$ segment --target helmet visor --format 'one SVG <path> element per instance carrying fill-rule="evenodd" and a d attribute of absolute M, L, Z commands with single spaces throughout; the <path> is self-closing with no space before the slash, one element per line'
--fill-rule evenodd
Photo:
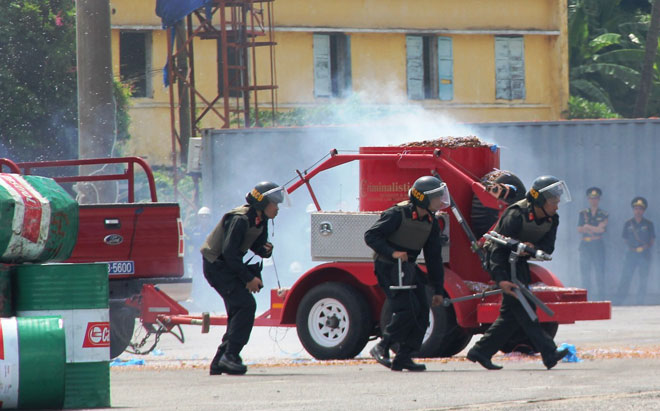
<path fill-rule="evenodd" d="M 556 198 L 557 203 L 562 204 L 570 202 L 572 199 L 568 188 L 565 182 L 561 180 L 539 190 L 539 194 L 542 194 L 546 200 L 550 200 Z"/>
<path fill-rule="evenodd" d="M 283 186 L 279 186 L 269 190 L 262 194 L 268 201 L 277 204 L 282 204 L 282 206 L 287 208 L 291 206 L 291 204 L 286 188 Z"/>
<path fill-rule="evenodd" d="M 444 209 L 450 206 L 450 198 L 449 191 L 447 187 L 446 183 L 442 182 L 439 187 L 423 192 L 424 195 L 428 197 L 431 207 L 436 211 Z"/>

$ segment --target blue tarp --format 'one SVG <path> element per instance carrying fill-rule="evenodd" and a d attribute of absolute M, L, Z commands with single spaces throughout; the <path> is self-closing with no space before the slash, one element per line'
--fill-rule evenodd
<path fill-rule="evenodd" d="M 162 21 L 162 27 L 165 28 L 173 27 L 177 22 L 196 10 L 202 7 L 206 8 L 205 12 L 208 19 L 211 15 L 211 8 L 212 0 L 157 0 L 155 14 L 160 17 Z M 167 63 L 166 63 L 163 70 L 163 82 L 166 88 L 169 86 L 169 72 Z M 172 42 L 174 45 L 174 31 L 171 32 Z"/>
<path fill-rule="evenodd" d="M 212 3 L 212 0 L 157 0 L 156 5 L 156 13 L 162 20 L 162 24 L 163 28 L 172 27 L 175 23 L 201 7 L 208 6 Z"/>

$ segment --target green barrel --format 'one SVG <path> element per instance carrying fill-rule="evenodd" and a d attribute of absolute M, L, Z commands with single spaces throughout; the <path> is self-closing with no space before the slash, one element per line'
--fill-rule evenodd
<path fill-rule="evenodd" d="M 9 317 L 13 316 L 13 302 L 12 298 L 11 275 L 11 271 L 9 266 L 0 263 L 0 317 Z"/>
<path fill-rule="evenodd" d="M 35 176 L 21 176 L 16 174 L 0 173 L 0 262 L 10 263 L 59 261 L 67 259 L 71 254 L 76 243 L 78 230 L 78 204 L 63 188 L 50 178 Z"/>
<path fill-rule="evenodd" d="M 65 335 L 62 319 L 58 317 L 12 317 L 0 319 L 0 368 L 2 372 L 0 376 L 0 408 L 43 409 L 63 408 L 65 392 Z"/>
<path fill-rule="evenodd" d="M 110 355 L 110 336 L 108 302 L 108 277 L 107 264 L 98 264 L 65 264 L 21 265 L 12 267 L 12 279 L 14 286 L 14 302 L 17 315 L 58 315 L 62 317 L 66 336 L 65 397 L 64 408 L 110 407 L 109 363 Z"/>

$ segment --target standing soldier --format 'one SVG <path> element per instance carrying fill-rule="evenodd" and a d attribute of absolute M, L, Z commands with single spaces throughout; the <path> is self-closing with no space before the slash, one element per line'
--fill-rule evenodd
<path fill-rule="evenodd" d="M 623 271 L 618 288 L 619 296 L 619 303 L 623 302 L 628 294 L 629 286 L 636 268 L 639 274 L 639 285 L 636 303 L 643 303 L 650 265 L 651 259 L 651 252 L 650 250 L 654 243 L 655 237 L 654 226 L 652 222 L 642 217 L 648 205 L 647 200 L 643 197 L 635 197 L 631 203 L 633 209 L 634 217 L 625 222 L 623 230 L 623 237 L 627 244 L 628 249 L 624 259 L 623 267 Z"/>
<path fill-rule="evenodd" d="M 606 288 L 605 269 L 605 251 L 603 239 L 608 222 L 608 213 L 599 208 L 599 202 L 603 191 L 597 187 L 590 187 L 586 193 L 590 207 L 580 211 L 577 231 L 582 234 L 581 242 L 579 247 L 580 255 L 580 265 L 583 287 L 590 292 L 596 290 L 592 290 L 592 268 L 594 272 L 594 283 L 598 284 L 598 290 L 600 297 L 604 296 Z"/>
<path fill-rule="evenodd" d="M 203 256 L 203 272 L 208 282 L 220 295 L 224 301 L 228 318 L 226 331 L 210 366 L 210 374 L 245 374 L 247 369 L 239 355 L 241 350 L 248 342 L 254 322 L 256 302 L 251 293 L 259 292 L 263 285 L 259 274 L 250 270 L 242 260 L 249 249 L 262 258 L 270 258 L 274 246 L 268 240 L 267 222 L 278 214 L 279 206 L 286 194 L 285 188 L 271 182 L 260 182 L 246 196 L 247 204 L 233 209 L 223 216 L 221 220 L 206 239 L 200 250 Z"/>
<path fill-rule="evenodd" d="M 419 349 L 428 325 L 429 307 L 423 273 L 415 264 L 419 254 L 423 250 L 427 269 L 433 289 L 432 306 L 442 305 L 444 273 L 441 251 L 442 247 L 438 222 L 434 217 L 435 212 L 449 206 L 449 193 L 446 184 L 435 177 L 427 176 L 417 179 L 409 192 L 410 200 L 398 204 L 383 212 L 378 220 L 365 234 L 365 243 L 375 251 L 374 258 L 375 273 L 379 283 L 391 305 L 393 314 L 389 323 L 383 332 L 382 340 L 369 352 L 378 362 L 394 371 L 408 370 L 413 371 L 425 371 L 425 365 L 416 363 L 411 359 L 411 353 Z M 397 290 L 389 288 L 398 284 L 398 259 L 406 266 L 407 283 L 415 285 L 414 289 Z M 395 359 L 390 362 L 389 349 L 393 344 L 398 344 L 398 349 Z"/>
<path fill-rule="evenodd" d="M 558 350 L 553 340 L 543 329 L 537 319 L 533 321 L 517 298 L 513 290 L 517 287 L 511 280 L 511 267 L 509 262 L 510 250 L 504 246 L 493 242 L 487 242 L 489 272 L 503 292 L 502 302 L 499 316 L 483 336 L 466 355 L 471 362 L 479 362 L 485 369 L 498 370 L 503 367 L 492 363 L 491 358 L 521 328 L 537 350 L 541 353 L 543 362 L 547 369 L 551 369 L 568 353 L 568 349 Z M 526 198 L 508 207 L 503 213 L 494 230 L 499 234 L 519 241 L 550 254 L 554 251 L 556 235 L 559 219 L 557 212 L 562 195 L 565 202 L 570 200 L 570 195 L 565 183 L 552 176 L 541 176 L 534 180 L 532 187 L 526 194 Z M 526 286 L 530 283 L 531 279 L 527 256 L 518 259 L 516 267 L 517 279 Z M 531 307 L 535 309 L 533 302 L 528 301 Z"/>

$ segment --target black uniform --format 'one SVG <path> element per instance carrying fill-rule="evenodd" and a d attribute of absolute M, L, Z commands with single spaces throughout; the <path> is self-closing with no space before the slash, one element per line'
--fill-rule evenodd
<path fill-rule="evenodd" d="M 534 346 L 541 354 L 544 360 L 549 363 L 557 348 L 553 340 L 543 329 L 538 321 L 532 321 L 518 300 L 514 297 L 504 293 L 499 317 L 472 348 L 485 357 L 490 358 L 516 334 L 519 329 L 523 330 Z M 532 205 L 526 200 L 522 200 L 507 208 L 495 227 L 495 231 L 500 234 L 524 242 L 531 242 L 535 248 L 551 254 L 554 250 L 557 228 L 560 218 L 556 215 L 552 217 L 535 216 Z M 496 243 L 489 243 L 487 247 L 489 258 L 489 271 L 495 282 L 506 281 L 511 281 L 511 268 L 508 259 L 510 255 L 510 250 Z M 516 272 L 518 280 L 525 285 L 529 285 L 531 278 L 528 262 L 528 257 L 519 257 L 516 267 Z M 536 306 L 528 300 L 534 310 Z"/>
<path fill-rule="evenodd" d="M 268 237 L 267 219 L 260 220 L 255 209 L 245 205 L 225 214 L 214 230 L 210 233 L 200 251 L 203 256 L 203 267 L 204 275 L 211 286 L 220 294 L 224 301 L 228 318 L 227 329 L 218 348 L 218 354 L 227 353 L 238 355 L 249 339 L 254 322 L 254 317 L 256 309 L 256 301 L 245 285 L 255 277 L 243 262 L 243 258 L 249 249 L 259 256 L 267 259 L 270 255 L 264 247 Z"/>
<path fill-rule="evenodd" d="M 639 275 L 639 287 L 636 302 L 642 302 L 646 292 L 647 282 L 651 260 L 651 253 L 650 249 L 655 238 L 654 226 L 652 222 L 643 217 L 638 224 L 633 217 L 624 224 L 623 233 L 623 237 L 626 242 L 628 249 L 624 259 L 622 276 L 617 290 L 619 294 L 619 300 L 622 301 L 628 294 L 630 283 L 637 268 Z"/>
<path fill-rule="evenodd" d="M 605 250 L 603 238 L 604 234 L 594 234 L 582 233 L 582 237 L 579 248 L 580 254 L 580 267 L 582 279 L 582 286 L 589 291 L 594 291 L 592 288 L 592 268 L 594 281 L 598 286 L 598 291 L 601 297 L 605 294 L 606 281 L 605 278 Z M 597 226 L 608 219 L 608 213 L 598 207 L 595 215 L 591 213 L 591 209 L 587 208 L 580 212 L 578 222 L 578 228 L 587 224 L 593 226 Z"/>
<path fill-rule="evenodd" d="M 414 263 L 423 248 L 430 283 L 436 295 L 443 295 L 444 270 L 441 252 L 442 247 L 438 222 L 429 215 L 419 218 L 413 204 L 407 200 L 383 212 L 378 220 L 365 234 L 365 243 L 375 251 L 375 272 L 378 282 L 392 306 L 393 316 L 383 333 L 383 340 L 386 344 L 399 343 L 399 353 L 405 354 L 419 349 L 427 327 L 430 307 L 424 286 L 429 282 L 426 277 L 418 268 L 414 283 L 418 287 L 411 290 L 390 290 L 390 285 L 396 285 L 393 271 L 398 270 L 397 263 L 392 257 L 393 251 L 404 251 L 408 253 L 409 263 Z"/>

